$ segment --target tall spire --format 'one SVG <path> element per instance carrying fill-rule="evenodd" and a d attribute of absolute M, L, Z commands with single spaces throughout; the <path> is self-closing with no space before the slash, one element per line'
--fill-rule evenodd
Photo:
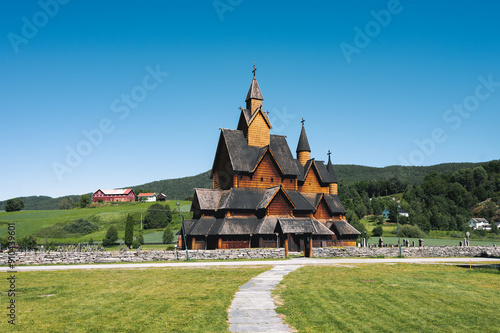
<path fill-rule="evenodd" d="M 307 137 L 305 130 L 304 123 L 305 121 L 302 117 L 302 127 L 297 147 L 296 151 L 297 155 L 297 158 L 302 165 L 306 165 L 304 164 L 310 159 L 311 153 L 311 152 Z"/>

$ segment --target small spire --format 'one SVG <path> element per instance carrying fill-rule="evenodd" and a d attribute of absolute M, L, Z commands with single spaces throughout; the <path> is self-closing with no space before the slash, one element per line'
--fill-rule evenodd
<path fill-rule="evenodd" d="M 337 182 L 337 178 L 336 174 L 333 169 L 333 165 L 332 164 L 330 154 L 331 156 L 331 152 L 332 151 L 328 150 L 328 157 L 327 170 L 329 174 L 332 181 L 332 182 L 336 183 Z"/>
<path fill-rule="evenodd" d="M 302 118 L 301 124 L 302 122 L 302 127 L 296 152 L 306 151 L 311 152 L 307 137 L 305 130 L 304 124 L 305 120 Z"/>
<path fill-rule="evenodd" d="M 255 75 L 252 80 L 251 85 L 247 94 L 246 101 L 251 100 L 249 99 L 263 100 L 263 97 L 259 86 L 255 77 Z"/>

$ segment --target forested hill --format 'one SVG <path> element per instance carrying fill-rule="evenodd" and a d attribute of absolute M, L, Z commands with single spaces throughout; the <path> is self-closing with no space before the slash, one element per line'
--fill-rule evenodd
<path fill-rule="evenodd" d="M 486 163 L 448 163 L 425 167 L 401 166 L 391 166 L 380 168 L 355 165 L 335 165 L 334 168 L 340 181 L 347 183 L 352 183 L 364 181 L 397 179 L 403 183 L 420 184 L 428 173 L 432 171 L 440 173 L 446 173 L 456 171 L 465 168 L 470 168 L 486 164 Z M 165 193 L 169 199 L 182 199 L 193 195 L 193 188 L 211 188 L 212 182 L 209 178 L 210 171 L 208 171 L 197 175 L 183 178 L 161 180 L 134 186 L 125 186 L 122 188 L 132 188 L 136 191 L 141 190 L 147 192 Z M 51 209 L 58 209 L 59 202 L 64 198 L 70 198 L 74 203 L 79 199 L 79 195 L 74 195 L 56 198 L 52 198 L 47 196 L 39 196 L 21 197 L 25 205 L 24 209 L 28 210 Z M 4 211 L 6 201 L 0 201 L 0 211 Z"/>
<path fill-rule="evenodd" d="M 474 167 L 486 164 L 487 162 L 482 163 L 448 163 L 429 166 L 389 166 L 380 168 L 355 165 L 334 165 L 334 169 L 337 174 L 338 179 L 347 183 L 353 183 L 363 181 L 388 180 L 394 178 L 396 178 L 402 182 L 416 185 L 421 184 L 425 176 L 429 173 L 434 171 L 438 173 L 447 173 L 457 171 L 461 169 Z"/>

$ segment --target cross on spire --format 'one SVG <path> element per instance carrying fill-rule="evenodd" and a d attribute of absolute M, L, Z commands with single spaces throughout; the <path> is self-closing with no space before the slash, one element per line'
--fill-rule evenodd
<path fill-rule="evenodd" d="M 305 121 L 303 117 L 301 121 L 301 122 L 304 127 L 304 125 Z"/>
<path fill-rule="evenodd" d="M 255 77 L 255 73 L 257 69 L 254 64 L 253 67 L 253 71 L 252 72 L 254 77 Z"/>
<path fill-rule="evenodd" d="M 327 154 L 330 158 L 331 153 L 330 149 L 329 151 L 328 149 L 328 154 Z"/>

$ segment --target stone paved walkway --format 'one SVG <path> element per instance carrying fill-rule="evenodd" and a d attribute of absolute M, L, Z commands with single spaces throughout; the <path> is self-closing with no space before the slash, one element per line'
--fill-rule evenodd
<path fill-rule="evenodd" d="M 300 267 L 300 265 L 286 265 L 281 266 L 276 266 L 270 270 L 259 275 L 253 278 L 246 284 L 241 286 L 234 299 L 228 311 L 229 315 L 229 328 L 230 332 L 253 332 L 251 333 L 266 332 L 287 333 L 291 331 L 288 325 L 284 324 L 278 315 L 275 310 L 276 306 L 271 296 L 271 292 L 282 279 L 284 276 Z"/>

